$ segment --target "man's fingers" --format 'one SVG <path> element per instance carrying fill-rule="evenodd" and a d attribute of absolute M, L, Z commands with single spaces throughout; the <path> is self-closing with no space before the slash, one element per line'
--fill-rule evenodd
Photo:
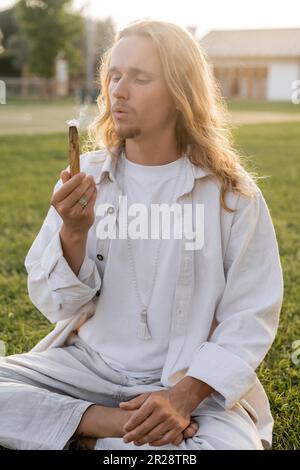
<path fill-rule="evenodd" d="M 198 423 L 194 421 L 192 421 L 188 427 L 183 431 L 183 437 L 185 438 L 189 438 L 194 436 L 198 429 Z"/>
<path fill-rule="evenodd" d="M 180 432 L 180 428 L 176 430 L 173 426 L 171 427 L 165 422 L 164 422 L 154 427 L 149 431 L 145 433 L 144 434 L 141 430 L 140 433 L 140 437 L 134 440 L 139 442 L 140 443 L 151 443 L 158 440 L 167 433 L 171 432 L 171 430 L 174 434 L 173 438 L 177 437 L 176 436 L 176 433 Z"/>
<path fill-rule="evenodd" d="M 69 192 L 69 188 L 70 188 L 69 184 L 73 183 L 74 176 L 61 187 L 53 197 L 56 203 L 63 203 L 64 208 L 67 209 L 71 208 L 77 203 L 79 199 L 85 195 L 90 188 L 95 188 L 95 183 L 92 176 L 87 176 L 83 181 L 78 184 Z"/>
<path fill-rule="evenodd" d="M 198 429 L 198 424 L 196 421 L 192 421 L 188 427 L 182 432 L 174 438 L 174 435 L 172 438 L 172 433 L 177 432 L 173 429 L 170 429 L 170 431 L 166 433 L 164 433 L 163 437 L 155 440 L 151 439 L 149 439 L 143 442 L 149 442 L 150 447 L 151 446 L 161 446 L 170 443 L 175 445 L 179 445 L 183 440 L 183 439 L 190 438 L 194 436 Z"/>
<path fill-rule="evenodd" d="M 87 205 L 83 206 L 80 204 L 79 203 L 77 199 L 74 206 L 78 207 L 79 211 L 87 211 L 87 210 L 92 203 L 93 203 L 95 194 L 93 193 L 96 192 L 96 188 L 95 188 L 92 186 L 91 186 L 82 194 L 81 198 L 82 197 L 87 201 Z"/>
<path fill-rule="evenodd" d="M 196 432 L 196 429 L 189 427 L 183 431 L 183 436 L 184 438 L 188 438 L 193 437 Z"/>
<path fill-rule="evenodd" d="M 125 425 L 123 430 L 127 433 L 128 433 L 144 422 L 146 418 L 147 418 L 152 414 L 153 410 L 153 405 L 149 404 L 145 402 L 141 406 L 132 416 Z"/>
<path fill-rule="evenodd" d="M 65 199 L 68 195 L 74 191 L 83 181 L 85 175 L 84 173 L 80 173 L 75 175 L 65 182 L 64 183 L 52 197 L 52 203 L 58 203 Z"/>
<path fill-rule="evenodd" d="M 133 398 L 128 401 L 119 403 L 120 408 L 127 409 L 133 409 L 140 408 L 142 405 L 147 399 L 150 396 L 151 392 L 147 392 L 149 393 L 144 393 L 137 396 Z"/>
<path fill-rule="evenodd" d="M 94 194 L 93 193 L 93 190 L 96 189 L 95 184 L 92 178 L 92 177 L 89 176 L 78 186 L 72 191 L 72 193 L 67 196 L 64 201 L 64 206 L 68 208 L 71 208 L 77 204 L 79 199 L 83 196 L 88 202 L 90 195 Z"/>
<path fill-rule="evenodd" d="M 183 433 L 180 433 L 179 436 L 172 441 L 171 444 L 176 445 L 178 446 L 184 439 Z"/>
<path fill-rule="evenodd" d="M 165 445 L 171 443 L 176 439 L 177 441 L 178 435 L 178 430 L 171 429 L 162 436 L 164 437 L 160 438 L 156 439 L 156 440 L 149 443 L 150 446 L 160 446 Z M 182 433 L 180 433 L 180 436 L 182 436 Z"/>
<path fill-rule="evenodd" d="M 151 412 L 141 423 L 136 426 L 129 431 L 127 431 L 127 423 L 123 428 L 125 433 L 123 437 L 124 442 L 130 442 L 132 441 L 141 439 L 146 434 L 158 424 L 157 421 L 154 415 L 153 417 Z M 134 413 L 138 413 L 141 411 L 139 410 L 138 410 Z"/>
<path fill-rule="evenodd" d="M 66 170 L 64 170 L 60 173 L 60 177 L 63 183 L 65 183 L 71 178 L 71 174 Z"/>

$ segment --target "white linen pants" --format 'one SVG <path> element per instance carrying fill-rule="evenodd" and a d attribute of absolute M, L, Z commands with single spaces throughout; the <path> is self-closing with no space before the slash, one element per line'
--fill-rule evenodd
<path fill-rule="evenodd" d="M 65 347 L 53 348 L 40 352 L 30 352 L 0 357 L 0 445 L 10 449 L 29 450 L 47 449 L 52 450 L 66 449 L 86 409 L 94 403 L 112 407 L 118 407 L 120 401 L 126 401 L 144 392 L 157 391 L 165 389 L 160 382 L 147 379 L 133 379 L 114 370 L 106 363 L 96 351 L 91 348 L 76 335 L 74 335 Z M 137 446 L 132 443 L 124 443 L 122 438 L 98 438 L 95 449 L 141 450 L 145 449 L 196 450 L 243 449 L 264 450 L 252 418 L 239 403 L 227 412 L 211 397 L 207 397 L 191 414 L 199 426 L 197 433 L 191 438 L 185 439 L 177 446 L 171 444 L 158 447 L 146 445 Z"/>

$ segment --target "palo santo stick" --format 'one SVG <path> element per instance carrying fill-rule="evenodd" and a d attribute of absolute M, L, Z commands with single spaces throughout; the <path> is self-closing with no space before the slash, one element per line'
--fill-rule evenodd
<path fill-rule="evenodd" d="M 77 127 L 73 125 L 69 127 L 69 161 L 71 177 L 80 172 L 79 146 L 79 139 Z"/>

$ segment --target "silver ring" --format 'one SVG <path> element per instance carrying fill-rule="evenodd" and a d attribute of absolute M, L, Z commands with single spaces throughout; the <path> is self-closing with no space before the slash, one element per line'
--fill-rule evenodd
<path fill-rule="evenodd" d="M 81 197 L 78 201 L 78 202 L 82 207 L 83 209 L 88 203 L 84 197 Z"/>

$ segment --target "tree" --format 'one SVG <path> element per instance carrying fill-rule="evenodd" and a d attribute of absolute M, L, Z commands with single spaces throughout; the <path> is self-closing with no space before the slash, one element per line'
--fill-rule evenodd
<path fill-rule="evenodd" d="M 27 49 L 26 38 L 21 35 L 16 16 L 15 6 L 11 8 L 0 12 L 0 67 L 2 76 L 14 76 L 19 75 L 27 61 Z"/>
<path fill-rule="evenodd" d="M 17 22 L 15 12 L 15 7 L 6 10 L 0 11 L 0 28 L 2 35 L 2 44 L 5 49 L 6 47 L 6 42 L 8 38 L 12 35 L 16 34 L 19 32 L 19 28 Z"/>
<path fill-rule="evenodd" d="M 3 43 L 4 36 L 1 30 L 1 27 L 0 29 L 0 55 L 4 52 L 4 48 Z"/>
<path fill-rule="evenodd" d="M 16 6 L 16 12 L 20 27 L 21 32 L 26 38 L 28 45 L 28 60 L 30 69 L 32 73 L 42 77 L 49 78 L 53 77 L 55 68 L 55 58 L 59 52 L 64 52 L 70 66 L 70 75 L 75 75 L 82 66 L 83 60 L 81 49 L 78 45 L 78 38 L 83 34 L 84 28 L 83 20 L 81 16 L 70 12 L 71 0 L 20 0 Z"/>

